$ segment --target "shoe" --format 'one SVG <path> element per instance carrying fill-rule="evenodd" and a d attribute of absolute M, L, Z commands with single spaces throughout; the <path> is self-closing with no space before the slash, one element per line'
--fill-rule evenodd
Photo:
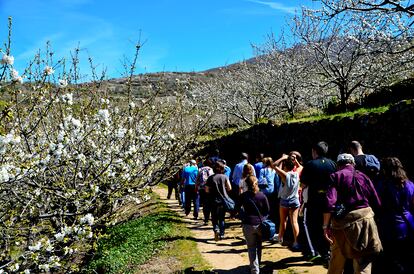
<path fill-rule="evenodd" d="M 279 238 L 279 234 L 275 234 L 273 238 L 271 240 L 274 242 L 281 244 L 283 243 L 283 238 Z"/>
<path fill-rule="evenodd" d="M 215 231 L 214 234 L 214 240 L 217 241 L 219 240 L 219 232 Z"/>
<path fill-rule="evenodd" d="M 197 220 L 198 220 L 198 216 L 196 216 L 192 219 Z"/>
<path fill-rule="evenodd" d="M 300 252 L 301 250 L 300 245 L 298 243 L 294 243 L 291 248 L 292 251 L 295 252 Z"/>
<path fill-rule="evenodd" d="M 308 261 L 318 264 L 316 263 L 321 263 L 322 261 L 322 257 L 318 254 L 314 256 L 310 256 L 308 260 Z"/>
<path fill-rule="evenodd" d="M 204 220 L 204 224 L 203 222 L 204 225 L 208 225 L 208 220 Z"/>

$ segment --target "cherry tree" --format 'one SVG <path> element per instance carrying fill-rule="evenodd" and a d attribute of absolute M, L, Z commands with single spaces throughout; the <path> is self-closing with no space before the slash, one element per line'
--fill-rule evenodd
<path fill-rule="evenodd" d="M 319 105 L 321 96 L 318 96 L 317 89 L 317 84 L 312 77 L 313 67 L 309 61 L 307 47 L 292 40 L 288 42 L 284 34 L 277 38 L 272 32 L 267 38 L 265 43 L 259 46 L 255 46 L 255 50 L 269 64 L 267 68 L 271 73 L 275 83 L 274 89 L 272 92 L 280 99 L 276 101 L 281 109 L 291 117 L 294 117 L 297 111 L 301 111 Z"/>
<path fill-rule="evenodd" d="M 332 16 L 343 12 L 350 11 L 364 12 L 379 11 L 385 13 L 403 13 L 409 16 L 414 16 L 414 4 L 409 1 L 393 0 L 320 0 L 324 5 L 330 9 Z"/>
<path fill-rule="evenodd" d="M 177 163 L 183 162 L 197 145 L 197 137 L 208 130 L 209 113 L 199 109 L 185 96 L 185 88 L 179 88 L 175 96 L 169 101 L 155 96 L 143 99 L 133 98 L 130 93 L 127 98 L 115 98 L 97 82 L 81 85 L 72 84 L 78 78 L 66 72 L 63 59 L 54 60 L 52 51 L 48 48 L 44 56 L 40 52 L 21 75 L 15 68 L 12 51 L 5 42 L 6 48 L 1 49 L 0 82 L 3 104 L 0 120 L 0 201 L 0 272 L 22 273 L 56 272 L 64 273 L 79 272 L 78 258 L 90 252 L 104 229 L 114 224 L 113 215 L 120 206 L 127 202 L 141 203 L 149 199 L 150 187 L 166 179 L 175 172 Z M 180 122 L 190 118 L 192 123 Z"/>
<path fill-rule="evenodd" d="M 214 111 L 217 115 L 234 117 L 239 122 L 251 125 L 273 118 L 283 112 L 279 107 L 278 100 L 274 93 L 276 82 L 268 62 L 263 58 L 258 57 L 253 60 L 243 62 L 221 70 L 212 77 L 212 80 L 198 86 L 193 92 L 194 96 L 194 100 L 204 107 L 208 106 L 209 109 Z"/>
<path fill-rule="evenodd" d="M 391 38 L 394 27 L 389 24 L 387 20 L 373 16 L 353 14 L 343 14 L 327 19 L 323 11 L 314 11 L 303 9 L 302 16 L 295 17 L 295 33 L 309 49 L 310 60 L 318 69 L 316 76 L 324 89 L 336 90 L 342 107 L 344 110 L 352 96 L 361 96 L 380 86 L 389 84 L 396 80 L 409 76 L 412 63 L 412 51 L 401 51 L 400 54 L 387 52 L 386 47 L 404 47 L 410 44 L 409 40 L 402 37 L 398 40 Z"/>

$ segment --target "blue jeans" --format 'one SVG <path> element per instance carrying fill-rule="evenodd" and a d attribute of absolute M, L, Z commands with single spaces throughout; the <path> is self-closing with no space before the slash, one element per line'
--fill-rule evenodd
<path fill-rule="evenodd" d="M 253 225 L 243 224 L 243 233 L 246 240 L 247 246 L 250 265 L 251 273 L 260 273 L 260 267 L 262 248 L 262 235 L 259 226 L 261 225 Z"/>
<path fill-rule="evenodd" d="M 214 202 L 211 205 L 211 218 L 213 226 L 213 230 L 216 232 L 220 232 L 218 233 L 222 236 L 224 236 L 225 230 L 225 220 L 224 222 L 225 216 L 225 210 L 223 204 L 218 204 Z"/>

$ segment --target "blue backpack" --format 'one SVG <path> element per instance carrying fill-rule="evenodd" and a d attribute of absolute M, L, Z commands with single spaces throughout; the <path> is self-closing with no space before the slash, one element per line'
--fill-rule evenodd
<path fill-rule="evenodd" d="M 376 156 L 375 156 L 371 154 L 365 154 L 365 166 L 367 170 L 373 173 L 378 173 L 380 170 L 380 163 Z"/>

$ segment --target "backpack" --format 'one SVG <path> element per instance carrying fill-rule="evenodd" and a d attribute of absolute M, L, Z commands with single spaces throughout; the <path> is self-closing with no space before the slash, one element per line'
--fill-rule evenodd
<path fill-rule="evenodd" d="M 365 164 L 365 168 L 370 172 L 374 174 L 378 173 L 380 170 L 380 163 L 376 156 L 375 156 L 371 154 L 365 154 L 365 160 L 364 158 Z"/>
<path fill-rule="evenodd" d="M 198 171 L 200 172 L 197 178 L 197 179 L 200 189 L 203 189 L 207 181 L 208 177 L 214 174 L 213 170 L 210 168 L 202 168 Z"/>

